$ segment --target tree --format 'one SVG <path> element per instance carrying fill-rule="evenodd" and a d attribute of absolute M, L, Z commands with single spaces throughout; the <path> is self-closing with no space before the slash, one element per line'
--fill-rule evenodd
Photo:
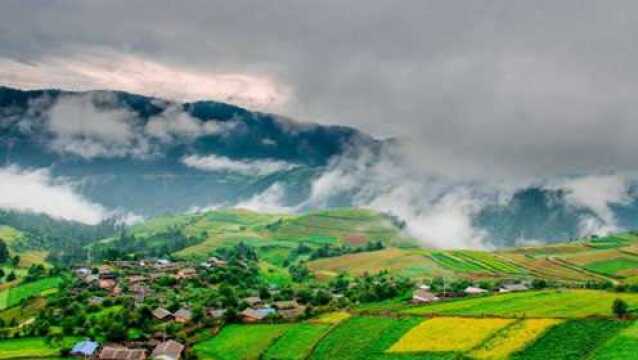
<path fill-rule="evenodd" d="M 14 272 L 13 271 L 8 274 L 6 279 L 8 282 L 16 280 L 16 276 Z"/>
<path fill-rule="evenodd" d="M 623 318 L 627 315 L 629 311 L 628 308 L 628 304 L 623 300 L 619 298 L 618 298 L 616 299 L 615 299 L 612 306 L 612 310 L 615 315 L 619 318 Z"/>
<path fill-rule="evenodd" d="M 5 241 L 0 239 L 0 263 L 6 263 L 10 258 L 10 257 L 7 245 L 6 245 Z"/>

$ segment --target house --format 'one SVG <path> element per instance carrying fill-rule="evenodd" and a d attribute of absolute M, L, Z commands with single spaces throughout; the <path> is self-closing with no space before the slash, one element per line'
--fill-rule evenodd
<path fill-rule="evenodd" d="M 104 300 L 104 298 L 98 296 L 94 296 L 90 298 L 89 297 L 88 304 L 90 305 L 97 306 L 102 304 Z"/>
<path fill-rule="evenodd" d="M 286 319 L 293 319 L 297 318 L 301 316 L 305 313 L 306 307 L 297 303 L 296 301 L 280 301 L 273 303 L 273 305 L 281 316 Z"/>
<path fill-rule="evenodd" d="M 86 340 L 77 343 L 74 345 L 70 352 L 71 355 L 81 357 L 88 358 L 93 357 L 100 345 L 96 342 Z"/>
<path fill-rule="evenodd" d="M 111 291 L 112 290 L 117 286 L 117 282 L 115 280 L 111 279 L 100 279 L 98 282 L 98 287 L 102 289 Z"/>
<path fill-rule="evenodd" d="M 239 314 L 242 316 L 242 321 L 247 323 L 258 322 L 263 320 L 267 317 L 276 313 L 276 310 L 272 308 L 264 308 L 256 309 L 252 308 L 248 308 L 243 311 Z"/>
<path fill-rule="evenodd" d="M 160 307 L 159 307 L 152 311 L 153 316 L 157 319 L 160 320 L 168 320 L 172 318 L 174 316 L 171 312 L 164 308 Z"/>
<path fill-rule="evenodd" d="M 512 292 L 525 291 L 530 289 L 525 285 L 521 284 L 505 284 L 499 288 L 499 292 L 502 293 Z"/>
<path fill-rule="evenodd" d="M 188 279 L 193 278 L 197 276 L 197 272 L 196 269 L 192 268 L 185 268 L 178 271 L 177 276 L 178 279 Z"/>
<path fill-rule="evenodd" d="M 417 288 L 423 290 L 429 290 L 427 291 L 431 290 L 431 287 L 430 286 L 425 284 L 421 284 L 420 286 L 419 284 Z"/>
<path fill-rule="evenodd" d="M 486 290 L 478 287 L 468 286 L 464 291 L 464 293 L 470 295 L 483 294 L 489 292 Z"/>
<path fill-rule="evenodd" d="M 74 270 L 75 275 L 79 278 L 83 279 L 87 276 L 91 274 L 91 270 L 90 269 L 85 267 L 81 267 Z"/>
<path fill-rule="evenodd" d="M 99 277 L 96 275 L 90 274 L 83 278 L 84 283 L 89 284 L 96 283 L 99 281 Z"/>
<path fill-rule="evenodd" d="M 151 359 L 172 360 L 179 360 L 184 349 L 184 345 L 176 341 L 172 340 L 168 340 L 157 345 L 154 349 L 151 355 Z"/>
<path fill-rule="evenodd" d="M 191 321 L 192 317 L 192 313 L 189 309 L 182 308 L 177 311 L 173 314 L 174 320 L 180 323 L 187 323 Z"/>
<path fill-rule="evenodd" d="M 209 309 L 207 312 L 208 315 L 214 319 L 222 319 L 224 316 L 226 312 L 226 309 Z"/>
<path fill-rule="evenodd" d="M 437 296 L 428 290 L 420 289 L 418 289 L 413 292 L 412 301 L 414 303 L 428 303 L 438 301 L 439 299 Z"/>
<path fill-rule="evenodd" d="M 133 275 L 126 278 L 129 285 L 130 286 L 139 284 L 146 281 L 146 277 L 139 275 Z"/>
<path fill-rule="evenodd" d="M 258 306 L 263 304 L 263 303 L 260 297 L 254 296 L 252 297 L 247 297 L 242 300 L 244 302 L 250 307 L 253 307 Z"/>
<path fill-rule="evenodd" d="M 208 259 L 207 264 L 211 267 L 223 267 L 227 265 L 227 262 L 218 258 L 213 256 Z"/>
<path fill-rule="evenodd" d="M 98 357 L 99 360 L 145 360 L 147 357 L 146 350 L 142 349 L 129 349 L 125 347 L 119 346 L 105 346 L 101 351 Z"/>

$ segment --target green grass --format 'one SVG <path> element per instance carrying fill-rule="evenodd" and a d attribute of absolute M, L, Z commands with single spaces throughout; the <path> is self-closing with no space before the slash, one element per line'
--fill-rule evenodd
<path fill-rule="evenodd" d="M 262 358 L 266 360 L 301 360 L 305 359 L 309 356 L 317 342 L 331 329 L 331 326 L 326 324 L 319 324 L 299 323 L 290 328 L 280 337 L 273 344 L 266 352 Z"/>
<path fill-rule="evenodd" d="M 285 324 L 265 325 L 237 325 L 233 324 L 223 328 L 221 332 L 216 336 L 202 342 L 197 343 L 193 348 L 196 355 L 201 359 L 230 360 L 255 360 L 259 359 L 261 355 L 278 337 L 284 334 L 291 325 Z"/>
<path fill-rule="evenodd" d="M 443 267 L 457 272 L 485 272 L 490 270 L 475 262 L 460 259 L 460 258 L 452 256 L 450 254 L 442 252 L 432 252 L 430 256 L 434 261 Z"/>
<path fill-rule="evenodd" d="M 630 359 L 638 354 L 638 322 L 633 322 L 633 324 L 619 332 L 619 333 L 597 349 L 592 359 L 597 360 L 613 360 Z"/>
<path fill-rule="evenodd" d="M 19 285 L 15 287 L 7 289 L 1 292 L 0 293 L 0 310 L 6 309 L 19 304 L 23 301 L 33 296 L 37 296 L 43 294 L 49 290 L 56 289 L 62 280 L 58 277 L 51 277 L 24 284 Z"/>
<path fill-rule="evenodd" d="M 443 302 L 410 308 L 404 313 L 413 314 L 438 314 L 445 315 L 478 316 L 486 315 L 512 317 L 523 316 L 534 317 L 581 318 L 591 316 L 612 316 L 611 306 L 615 298 L 622 298 L 632 307 L 638 306 L 638 294 L 618 293 L 590 290 L 549 290 L 547 291 L 530 291 L 518 293 L 512 293 L 473 298 L 468 298 Z"/>
<path fill-rule="evenodd" d="M 364 359 L 385 359 L 384 351 L 410 329 L 422 320 L 414 318 L 396 319 L 384 317 L 360 316 L 345 320 L 326 336 L 317 346 L 310 359 L 315 360 L 341 360 Z"/>
<path fill-rule="evenodd" d="M 76 342 L 79 340 L 78 338 L 68 337 L 63 340 L 61 344 L 47 344 L 43 337 L 35 337 L 33 338 L 24 338 L 0 340 L 0 359 L 30 359 L 47 358 L 59 356 L 61 348 L 69 348 Z"/>
<path fill-rule="evenodd" d="M 274 284 L 278 286 L 282 286 L 287 285 L 292 283 L 292 278 L 290 274 L 287 269 L 270 264 L 262 261 L 259 264 L 260 271 L 264 280 L 269 284 Z"/>
<path fill-rule="evenodd" d="M 538 359 L 542 360 L 553 359 L 577 360 L 587 358 L 601 345 L 611 338 L 622 329 L 629 325 L 629 323 L 620 321 L 599 319 L 583 319 L 579 320 L 572 320 L 556 326 L 547 331 L 545 334 L 519 353 L 514 354 L 510 359 L 517 360 L 533 360 Z"/>
<path fill-rule="evenodd" d="M 590 263 L 585 266 L 585 269 L 595 272 L 613 276 L 613 275 L 624 270 L 638 269 L 638 259 L 626 258 L 615 258 L 617 259 L 606 260 L 594 262 Z"/>

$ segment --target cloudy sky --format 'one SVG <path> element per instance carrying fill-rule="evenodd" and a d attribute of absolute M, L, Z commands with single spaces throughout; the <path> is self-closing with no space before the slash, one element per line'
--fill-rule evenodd
<path fill-rule="evenodd" d="M 625 179 L 635 177 L 638 166 L 638 118 L 638 1 L 381 1 L 377 0 L 345 1 L 130 1 L 41 1 L 3 0 L 0 11 L 0 84 L 24 88 L 115 89 L 178 100 L 213 99 L 288 116 L 296 120 L 353 126 L 379 138 L 400 138 L 402 169 L 378 167 L 352 175 L 358 163 L 336 160 L 331 169 L 314 186 L 311 200 L 321 204 L 326 190 L 359 188 L 363 178 L 376 187 L 393 190 L 365 203 L 381 210 L 409 204 L 415 193 L 428 194 L 438 187 L 421 180 L 432 175 L 465 182 L 475 180 L 517 186 L 541 179 L 547 180 L 547 186 L 570 190 L 571 201 L 594 210 L 606 223 L 614 225 L 607 204 L 624 202 L 627 190 Z M 440 238 L 476 239 L 481 237 L 468 223 L 468 214 L 476 210 L 476 199 L 463 191 L 455 191 L 399 213 Z M 168 115 L 146 130 L 157 137 L 169 137 L 184 129 L 195 133 L 218 131 L 187 119 L 171 122 Z M 255 163 L 233 163 L 224 158 L 210 156 L 185 158 L 191 166 L 206 169 L 223 167 L 246 172 L 254 171 Z M 73 196 L 65 186 L 51 182 L 46 171 L 25 174 L 17 168 L 2 169 L 11 178 L 29 175 L 32 185 L 52 187 L 60 197 Z M 245 204 L 277 204 L 283 190 L 276 186 Z M 61 133 L 95 131 L 67 121 L 59 123 Z M 119 136 L 115 140 L 136 145 L 141 139 Z M 274 171 L 290 165 L 273 162 L 265 170 Z M 107 132 L 124 126 L 115 116 Z M 107 210 L 90 208 L 96 219 Z M 95 147 L 96 154 L 113 149 Z M 66 107 L 58 109 L 63 118 Z"/>
<path fill-rule="evenodd" d="M 638 103 L 638 4 L 634 1 L 363 1 L 184 1 L 40 1 L 4 0 L 0 14 L 0 83 L 22 87 L 115 88 L 178 99 L 212 98 L 291 116 L 299 120 L 352 125 L 380 137 L 398 136 L 410 142 L 408 150 L 419 167 L 453 176 L 485 175 L 487 167 L 494 177 L 522 177 L 612 171 L 632 171 L 638 165 L 635 116 Z"/>

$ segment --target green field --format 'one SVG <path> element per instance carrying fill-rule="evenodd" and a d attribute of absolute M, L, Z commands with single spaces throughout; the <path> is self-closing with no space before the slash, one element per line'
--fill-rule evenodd
<path fill-rule="evenodd" d="M 311 353 L 317 343 L 332 327 L 326 324 L 320 324 L 300 323 L 293 326 L 274 342 L 274 344 L 267 350 L 262 358 L 266 360 L 302 360 L 307 358 Z"/>
<path fill-rule="evenodd" d="M 395 342 L 406 332 L 411 328 L 419 323 L 422 319 L 414 318 L 395 319 L 384 317 L 361 316 L 363 317 L 353 317 L 343 322 L 325 337 L 317 346 L 310 359 L 319 360 L 339 360 L 362 359 L 385 359 L 384 351 Z"/>
<path fill-rule="evenodd" d="M 592 358 L 596 360 L 606 360 L 629 359 L 636 356 L 638 352 L 638 322 L 634 322 L 631 326 L 629 326 L 618 333 L 597 350 Z"/>
<path fill-rule="evenodd" d="M 633 270 L 638 269 L 638 259 L 630 258 L 615 258 L 617 259 L 606 260 L 594 262 L 590 263 L 585 266 L 585 269 L 596 272 L 604 274 L 613 276 L 622 271 L 627 270 Z"/>
<path fill-rule="evenodd" d="M 193 349 L 200 359 L 223 360 L 255 360 L 259 359 L 262 353 L 280 336 L 282 336 L 291 325 L 285 324 L 267 325 L 231 325 L 224 327 L 222 331 L 216 336 L 195 345 Z"/>
<path fill-rule="evenodd" d="M 35 359 L 56 357 L 56 356 L 60 355 L 60 349 L 70 347 L 80 339 L 76 338 L 68 337 L 63 340 L 61 344 L 47 344 L 44 338 L 37 337 L 35 338 L 25 338 L 0 340 L 0 359 Z"/>
<path fill-rule="evenodd" d="M 535 342 L 520 352 L 513 355 L 510 359 L 521 360 L 540 360 L 555 359 L 576 360 L 588 358 L 594 351 L 617 333 L 630 324 L 626 322 L 598 319 L 582 319 L 568 321 L 552 328 Z M 619 360 L 623 358 L 616 358 Z"/>
<path fill-rule="evenodd" d="M 615 298 L 622 298 L 632 307 L 638 306 L 638 294 L 605 292 L 589 290 L 548 290 L 546 291 L 536 291 L 502 294 L 491 296 L 456 300 L 415 307 L 405 310 L 406 314 L 433 314 L 471 316 L 481 316 L 486 315 L 512 317 L 519 317 L 523 316 L 543 318 L 547 317 L 568 318 L 579 318 L 591 316 L 611 316 L 611 306 Z"/>
<path fill-rule="evenodd" d="M 62 280 L 58 277 L 51 277 L 19 285 L 15 287 L 4 290 L 0 292 L 0 310 L 2 310 L 19 304 L 23 301 L 33 296 L 41 295 L 56 288 Z"/>

